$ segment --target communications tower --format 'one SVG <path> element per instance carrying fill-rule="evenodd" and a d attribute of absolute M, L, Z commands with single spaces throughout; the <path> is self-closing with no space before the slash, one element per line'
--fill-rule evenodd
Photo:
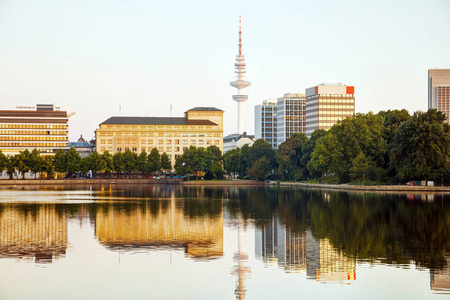
<path fill-rule="evenodd" d="M 241 16 L 239 19 L 239 53 L 236 57 L 235 68 L 235 73 L 237 73 L 237 80 L 230 82 L 230 85 L 238 89 L 238 94 L 232 96 L 234 101 L 238 102 L 238 116 L 237 129 L 237 133 L 243 133 L 243 114 L 242 103 L 248 99 L 248 95 L 243 95 L 241 90 L 251 85 L 252 84 L 248 81 L 243 80 L 244 75 L 246 66 L 244 56 L 242 53 L 242 39 L 241 20 Z"/>

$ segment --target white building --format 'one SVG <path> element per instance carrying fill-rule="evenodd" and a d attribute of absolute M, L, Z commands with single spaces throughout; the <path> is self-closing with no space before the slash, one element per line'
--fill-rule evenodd
<path fill-rule="evenodd" d="M 284 96 L 277 99 L 277 146 L 276 148 L 293 134 L 298 132 L 305 133 L 305 127 L 306 123 L 305 116 L 306 99 L 305 94 L 299 93 L 285 93 Z"/>
<path fill-rule="evenodd" d="M 259 139 L 263 139 L 267 141 L 273 148 L 277 148 L 277 101 L 274 99 L 263 100 L 263 103 L 255 106 L 255 140 Z"/>
<path fill-rule="evenodd" d="M 227 136 L 223 138 L 223 151 L 224 153 L 230 150 L 243 147 L 246 143 L 248 146 L 252 146 L 255 140 L 253 135 L 249 135 L 245 132 L 242 134 L 232 134 Z"/>

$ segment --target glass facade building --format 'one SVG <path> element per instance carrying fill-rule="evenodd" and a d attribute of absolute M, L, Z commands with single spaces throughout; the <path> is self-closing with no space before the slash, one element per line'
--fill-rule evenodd
<path fill-rule="evenodd" d="M 306 105 L 306 99 L 305 94 L 299 93 L 285 93 L 284 96 L 277 99 L 277 147 L 287 139 L 293 134 L 298 132 L 305 133 L 306 117 L 305 113 Z"/>
<path fill-rule="evenodd" d="M 263 139 L 267 141 L 273 148 L 277 148 L 277 104 L 276 100 L 264 100 L 262 104 L 255 106 L 255 139 Z"/>
<path fill-rule="evenodd" d="M 450 69 L 429 69 L 428 72 L 428 109 L 433 108 L 443 112 L 447 117 L 446 123 L 450 123 L 449 115 L 450 117 Z"/>

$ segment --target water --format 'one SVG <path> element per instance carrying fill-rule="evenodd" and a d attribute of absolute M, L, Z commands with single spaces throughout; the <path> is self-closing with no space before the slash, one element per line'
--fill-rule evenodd
<path fill-rule="evenodd" d="M 0 189 L 0 299 L 290 299 L 307 298 L 324 299 L 330 297 L 376 299 L 430 299 L 447 297 L 450 293 L 450 195 L 428 194 L 351 193 L 329 191 L 255 187 L 190 187 L 157 185 L 153 186 L 135 186 L 66 188 L 29 188 L 20 190 Z"/>

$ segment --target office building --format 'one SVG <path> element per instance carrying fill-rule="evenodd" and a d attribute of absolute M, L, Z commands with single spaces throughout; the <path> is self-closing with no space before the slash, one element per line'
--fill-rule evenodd
<path fill-rule="evenodd" d="M 433 108 L 438 110 L 444 113 L 447 117 L 446 123 L 450 123 L 449 115 L 450 117 L 450 69 L 429 69 L 428 72 L 428 109 Z"/>
<path fill-rule="evenodd" d="M 0 150 L 6 155 L 14 155 L 26 149 L 31 150 L 36 149 L 43 155 L 54 155 L 59 149 L 68 150 L 68 119 L 73 113 L 68 115 L 66 111 L 62 111 L 50 104 L 39 104 L 35 107 L 20 107 L 16 110 L 0 110 Z"/>
<path fill-rule="evenodd" d="M 277 148 L 277 100 L 265 100 L 260 104 L 255 106 L 255 139 L 263 139 L 267 141 L 273 148 Z"/>
<path fill-rule="evenodd" d="M 306 89 L 306 134 L 309 138 L 316 129 L 329 129 L 340 120 L 355 114 L 355 107 L 354 86 L 347 86 L 340 83 L 334 84 L 321 84 L 317 86 Z"/>
<path fill-rule="evenodd" d="M 277 99 L 277 144 L 276 148 L 293 134 L 298 132 L 305 133 L 305 125 L 306 123 L 305 116 L 306 99 L 305 94 L 299 93 L 286 93 L 281 97 Z"/>
<path fill-rule="evenodd" d="M 89 156 L 93 151 L 92 151 L 90 143 L 85 140 L 81 135 L 77 142 L 69 142 L 68 145 L 69 148 L 74 148 L 80 156 L 82 158 Z"/>
<path fill-rule="evenodd" d="M 112 154 L 119 152 L 123 152 L 128 149 L 138 154 L 145 150 L 148 154 L 155 146 L 159 151 L 161 155 L 165 151 L 171 160 L 173 166 L 177 157 L 183 154 L 184 150 L 191 146 L 206 148 L 213 145 L 219 147 L 223 152 L 223 111 L 219 109 L 211 107 L 196 107 L 185 112 L 185 117 L 112 117 L 101 123 L 95 132 L 96 140 L 96 149 L 100 154 L 108 151 Z"/>

